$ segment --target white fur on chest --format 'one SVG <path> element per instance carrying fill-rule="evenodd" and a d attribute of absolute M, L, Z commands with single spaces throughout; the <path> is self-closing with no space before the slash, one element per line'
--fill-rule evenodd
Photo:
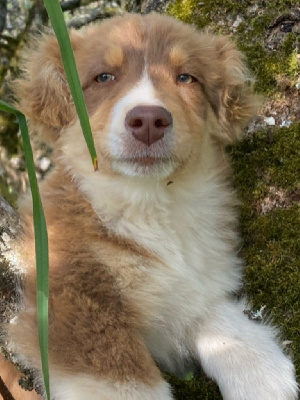
<path fill-rule="evenodd" d="M 231 210 L 227 209 L 225 205 L 231 201 L 231 195 L 227 188 L 214 177 L 202 179 L 196 176 L 183 185 L 175 182 L 169 185 L 165 182 L 132 178 L 126 179 L 125 184 L 122 178 L 114 181 L 109 178 L 95 175 L 81 181 L 80 186 L 82 191 L 89 197 L 95 211 L 103 222 L 118 235 L 130 238 L 162 258 L 169 268 L 165 270 L 166 279 L 178 279 L 182 286 L 184 281 L 189 288 L 188 292 L 198 292 L 198 296 L 204 299 L 212 296 L 207 293 L 213 293 L 217 297 L 237 288 L 239 277 L 239 262 L 228 243 L 235 240 L 235 234 L 229 226 L 233 223 L 234 217 Z M 160 268 L 159 274 L 163 273 Z"/>

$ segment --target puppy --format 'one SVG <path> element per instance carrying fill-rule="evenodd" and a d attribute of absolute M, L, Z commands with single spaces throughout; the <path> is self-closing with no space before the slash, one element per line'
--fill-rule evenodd
<path fill-rule="evenodd" d="M 99 160 L 99 171 L 94 171 L 65 78 L 58 43 L 53 35 L 43 35 L 28 53 L 23 75 L 16 84 L 20 110 L 27 115 L 32 129 L 43 133 L 53 141 L 56 167 L 41 185 L 49 236 L 50 278 L 50 342 L 49 347 L 51 392 L 54 400 L 169 400 L 173 398 L 171 389 L 163 379 L 158 367 L 176 374 L 183 374 L 196 359 L 210 378 L 216 381 L 225 400 L 292 400 L 298 397 L 293 365 L 276 342 L 274 329 L 251 321 L 244 315 L 245 303 L 234 300 L 233 295 L 241 286 L 242 264 L 237 255 L 238 236 L 236 232 L 235 195 L 228 182 L 229 170 L 224 147 L 238 138 L 257 107 L 257 100 L 251 92 L 251 78 L 242 55 L 228 39 L 200 32 L 169 17 L 152 14 L 147 16 L 128 15 L 111 19 L 78 32 L 72 30 L 71 37 Z M 21 242 L 21 258 L 26 278 L 23 307 L 15 323 L 10 325 L 7 334 L 16 352 L 39 370 L 40 363 L 36 317 L 36 282 L 31 203 L 26 197 L 19 203 L 24 232 Z"/>

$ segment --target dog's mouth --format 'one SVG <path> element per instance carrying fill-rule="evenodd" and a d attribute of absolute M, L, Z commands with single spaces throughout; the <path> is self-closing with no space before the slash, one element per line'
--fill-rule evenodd
<path fill-rule="evenodd" d="M 154 176 L 164 178 L 168 176 L 175 170 L 178 165 L 178 163 L 171 158 L 167 157 L 155 157 L 147 155 L 143 155 L 145 156 L 133 157 L 119 158 L 114 160 L 113 164 L 113 168 L 117 171 L 125 174 L 131 176 Z"/>
<path fill-rule="evenodd" d="M 144 167 L 157 165 L 169 162 L 171 161 L 169 158 L 163 157 L 143 156 L 145 157 L 139 157 L 123 159 L 122 161 L 129 162 L 127 163 L 138 165 Z"/>

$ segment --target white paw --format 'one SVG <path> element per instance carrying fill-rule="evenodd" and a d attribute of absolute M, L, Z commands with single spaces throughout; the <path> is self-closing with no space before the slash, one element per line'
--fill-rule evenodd
<path fill-rule="evenodd" d="M 248 362 L 246 365 L 241 364 L 240 371 L 230 386 L 228 380 L 225 384 L 225 379 L 220 385 L 220 387 L 224 400 L 298 400 L 298 386 L 295 378 L 294 367 L 291 361 L 282 354 L 281 360 L 276 363 L 272 359 L 270 363 L 266 359 L 262 365 L 256 364 L 255 362 L 250 366 Z"/>

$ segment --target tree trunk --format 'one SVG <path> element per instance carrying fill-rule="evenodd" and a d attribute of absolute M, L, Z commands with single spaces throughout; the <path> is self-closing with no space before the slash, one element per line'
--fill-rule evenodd
<path fill-rule="evenodd" d="M 6 23 L 7 7 L 7 0 L 0 0 L 0 34 L 2 33 L 5 28 Z"/>
<path fill-rule="evenodd" d="M 18 269 L 17 261 L 13 251 L 12 244 L 13 240 L 16 236 L 20 229 L 19 217 L 17 211 L 12 207 L 0 196 L 0 323 L 9 321 L 16 309 L 18 299 L 18 295 L 16 291 L 16 282 L 19 278 L 16 272 Z"/>

